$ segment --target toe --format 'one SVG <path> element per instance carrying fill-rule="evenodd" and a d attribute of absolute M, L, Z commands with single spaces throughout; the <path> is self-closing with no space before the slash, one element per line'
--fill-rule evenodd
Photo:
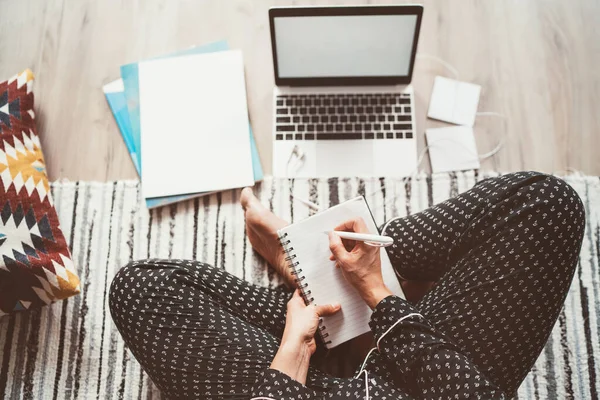
<path fill-rule="evenodd" d="M 245 209 L 251 205 L 252 205 L 253 200 L 257 200 L 253 193 L 252 189 L 249 187 L 247 187 L 242 190 L 240 200 L 241 206 Z"/>

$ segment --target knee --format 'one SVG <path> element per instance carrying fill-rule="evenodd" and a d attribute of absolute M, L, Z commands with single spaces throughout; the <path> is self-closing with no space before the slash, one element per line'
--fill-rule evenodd
<path fill-rule="evenodd" d="M 562 179 L 551 175 L 535 173 L 535 180 L 525 188 L 528 200 L 532 207 L 531 214 L 535 219 L 534 230 L 539 233 L 540 240 L 544 242 L 547 250 L 553 252 L 566 252 L 573 260 L 579 255 L 585 227 L 585 208 L 580 197 L 574 188 Z"/>
<path fill-rule="evenodd" d="M 132 261 L 117 271 L 111 283 L 108 296 L 109 302 L 109 309 L 115 323 L 119 326 L 121 321 L 125 317 L 124 313 L 128 310 L 130 310 L 132 305 L 130 303 L 135 301 L 134 297 L 138 297 L 140 292 L 135 287 L 139 288 L 144 280 L 142 276 L 143 267 L 143 261 Z"/>
<path fill-rule="evenodd" d="M 109 292 L 109 299 L 115 298 L 121 292 L 131 291 L 131 288 L 139 284 L 143 281 L 144 271 L 146 271 L 153 260 L 134 260 L 119 269 L 113 278 Z"/>
<path fill-rule="evenodd" d="M 509 186 L 514 186 L 521 194 L 526 196 L 529 204 L 540 206 L 544 212 L 549 212 L 548 217 L 553 218 L 560 222 L 566 224 L 570 222 L 582 230 L 585 222 L 585 209 L 581 200 L 574 188 L 562 179 L 552 175 L 534 171 L 524 171 L 503 175 L 504 184 L 508 183 Z"/>
<path fill-rule="evenodd" d="M 543 211 L 547 213 L 547 218 L 551 220 L 554 226 L 572 226 L 573 229 L 582 233 L 585 225 L 585 209 L 582 201 L 579 195 L 574 188 L 561 178 L 551 175 L 535 173 L 538 180 L 529 186 L 529 189 L 535 197 L 535 201 L 543 205 Z"/>
<path fill-rule="evenodd" d="M 506 174 L 494 179 L 487 187 L 488 191 L 493 193 L 491 202 L 495 202 L 494 206 L 505 210 L 501 218 L 516 217 L 520 227 L 527 227 L 526 232 L 536 238 L 537 247 L 542 247 L 546 250 L 561 249 L 572 255 L 578 254 L 581 246 L 585 224 L 585 209 L 581 200 L 574 188 L 562 179 L 543 173 L 530 171 Z"/>
<path fill-rule="evenodd" d="M 139 307 L 145 297 L 152 297 L 159 288 L 165 286 L 172 277 L 172 272 L 179 267 L 174 261 L 153 259 L 131 261 L 120 269 L 114 277 L 110 286 L 108 297 L 109 299 L 109 308 L 114 319 L 118 325 L 118 320 L 126 316 L 125 314 L 131 310 Z"/>
<path fill-rule="evenodd" d="M 109 308 L 115 321 L 125 313 L 146 303 L 146 299 L 162 295 L 165 290 L 185 286 L 191 284 L 197 284 L 202 276 L 211 276 L 215 274 L 211 266 L 197 261 L 177 260 L 148 259 L 131 261 L 117 272 L 111 284 L 109 291 Z"/>
<path fill-rule="evenodd" d="M 543 185 L 550 188 L 550 197 L 549 201 L 556 209 L 564 208 L 571 219 L 579 221 L 583 227 L 585 220 L 585 209 L 582 201 L 579 195 L 572 186 L 562 179 L 554 176 L 547 175 Z"/>

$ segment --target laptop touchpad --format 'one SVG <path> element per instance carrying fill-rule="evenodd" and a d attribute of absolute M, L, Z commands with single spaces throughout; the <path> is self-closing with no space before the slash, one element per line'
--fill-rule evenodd
<path fill-rule="evenodd" d="M 358 176 L 371 175 L 374 171 L 374 149 L 372 140 L 328 140 L 326 141 L 317 141 L 316 176 Z"/>

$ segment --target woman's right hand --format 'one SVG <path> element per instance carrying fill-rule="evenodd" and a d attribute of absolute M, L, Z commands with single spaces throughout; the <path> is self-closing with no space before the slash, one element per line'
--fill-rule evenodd
<path fill-rule="evenodd" d="M 344 276 L 349 283 L 355 288 L 371 309 L 374 309 L 378 303 L 386 297 L 392 294 L 384 283 L 381 270 L 380 248 L 367 245 L 362 241 L 343 240 L 333 232 L 329 232 L 330 249 L 332 253 L 331 260 L 336 262 L 336 267 L 341 269 Z M 363 219 L 357 218 L 346 222 L 338 226 L 333 230 L 363 233 L 370 233 Z"/>

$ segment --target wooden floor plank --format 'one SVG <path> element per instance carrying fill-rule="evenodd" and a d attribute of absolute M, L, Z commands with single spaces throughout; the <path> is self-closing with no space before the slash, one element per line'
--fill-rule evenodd
<path fill-rule="evenodd" d="M 0 0 L 0 79 L 7 78 L 25 68 L 32 68 L 36 76 L 35 93 L 39 128 L 50 177 L 95 180 L 135 178 L 136 174 L 101 90 L 102 85 L 118 77 L 121 64 L 186 48 L 193 45 L 224 39 L 244 52 L 250 117 L 265 171 L 271 172 L 271 136 L 273 75 L 267 13 L 272 5 L 315 4 L 310 1 L 178 0 L 110 1 L 78 0 Z M 600 14 L 600 3 L 592 0 L 525 2 L 515 0 L 499 2 L 469 1 L 453 2 L 426 0 L 419 53 L 441 58 L 455 67 L 463 80 L 480 84 L 483 88 L 479 110 L 499 112 L 507 119 L 481 115 L 476 122 L 476 138 L 480 152 L 491 150 L 504 136 L 505 146 L 498 154 L 482 163 L 483 169 L 503 171 L 530 169 L 563 173 L 568 168 L 600 176 L 600 158 L 596 154 L 600 144 L 600 68 L 600 30 L 596 27 Z M 444 66 L 430 58 L 422 57 L 417 60 L 414 80 L 419 146 L 424 147 L 423 129 L 445 125 L 425 118 L 435 75 L 453 76 Z M 361 4 L 365 2 L 325 0 L 318 4 Z M 423 162 L 422 169 L 428 170 L 428 162 Z"/>

